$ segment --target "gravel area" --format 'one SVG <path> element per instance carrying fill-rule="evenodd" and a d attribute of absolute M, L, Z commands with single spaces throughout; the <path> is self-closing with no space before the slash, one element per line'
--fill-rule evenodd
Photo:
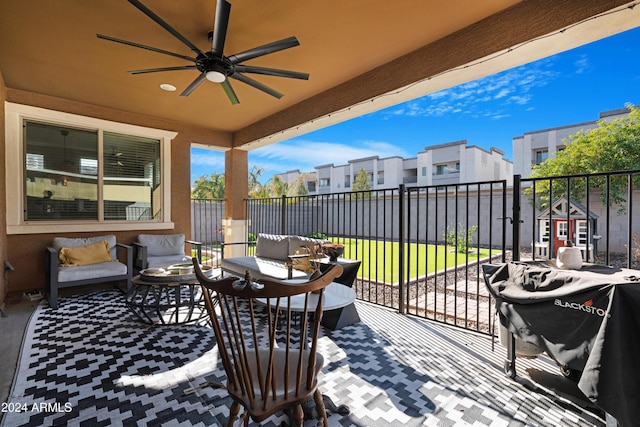
<path fill-rule="evenodd" d="M 407 284 L 408 294 L 408 301 L 407 312 L 412 314 L 442 322 L 485 333 L 489 333 L 494 314 L 493 304 L 484 289 L 479 288 L 485 286 L 483 278 L 479 275 L 477 263 L 473 263 L 468 266 L 464 266 L 444 272 L 429 275 L 425 278 L 411 281 Z M 397 284 L 389 284 L 357 279 L 354 285 L 358 299 L 370 302 L 387 307 L 398 309 L 399 305 L 399 292 Z M 609 266 L 627 268 L 627 254 L 613 253 L 609 255 Z M 605 265 L 606 258 L 604 254 L 597 254 L 595 263 Z M 521 251 L 520 256 L 521 260 L 531 259 L 531 252 Z M 453 304 L 464 307 L 464 314 L 454 311 Z M 504 255 L 507 262 L 512 261 L 512 252 L 508 251 Z M 492 257 L 492 262 L 502 262 L 502 254 Z M 636 260 L 632 263 L 631 268 L 640 269 L 640 261 Z M 451 302 L 447 305 L 441 302 L 448 299 Z M 431 309 L 429 304 L 433 305 L 440 304 Z M 481 265 L 490 261 L 480 262 Z M 456 287 L 456 283 L 462 284 Z"/>

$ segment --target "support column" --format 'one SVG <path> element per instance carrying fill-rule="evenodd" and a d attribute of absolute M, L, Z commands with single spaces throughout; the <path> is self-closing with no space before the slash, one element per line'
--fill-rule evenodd
<path fill-rule="evenodd" d="M 225 152 L 225 218 L 222 222 L 224 229 L 224 243 L 242 242 L 247 240 L 248 224 L 246 213 L 245 200 L 248 196 L 248 152 L 244 150 L 232 149 Z M 231 245 L 225 247 L 225 257 L 244 256 L 246 248 L 244 245 Z"/>

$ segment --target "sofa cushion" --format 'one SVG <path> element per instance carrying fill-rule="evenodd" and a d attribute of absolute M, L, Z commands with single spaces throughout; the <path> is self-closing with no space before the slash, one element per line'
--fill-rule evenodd
<path fill-rule="evenodd" d="M 258 235 L 255 255 L 259 257 L 269 258 L 277 260 L 286 261 L 288 256 L 294 252 L 289 252 L 289 237 L 285 235 L 278 235 L 262 234 L 262 233 Z"/>
<path fill-rule="evenodd" d="M 147 247 L 147 256 L 154 256 L 185 255 L 185 234 L 140 234 L 138 237 L 138 243 Z"/>
<path fill-rule="evenodd" d="M 72 247 L 84 246 L 100 242 L 104 240 L 109 244 L 110 250 L 110 254 L 113 259 L 117 259 L 116 248 L 116 239 L 115 235 L 104 235 L 106 236 L 87 237 L 77 238 L 55 237 L 52 242 L 52 247 L 58 251 L 65 247 L 69 248 Z"/>
<path fill-rule="evenodd" d="M 103 241 L 84 246 L 64 247 L 59 251 L 59 259 L 64 266 L 75 266 L 90 265 L 105 262 L 115 261 L 110 254 L 110 247 L 107 241 L 103 240 Z"/>
<path fill-rule="evenodd" d="M 239 276 L 243 276 L 248 269 L 254 279 L 269 278 L 284 280 L 288 278 L 288 270 L 283 261 L 274 259 L 264 258 L 259 258 L 251 256 L 244 256 L 240 257 L 226 258 L 221 260 L 221 266 L 223 270 L 233 273 Z M 292 270 L 292 278 L 306 279 L 309 275 L 307 273 L 297 270 Z"/>
<path fill-rule="evenodd" d="M 118 262 L 105 262 L 96 264 L 70 267 L 66 267 L 62 266 L 58 268 L 58 282 L 67 282 L 81 280 L 94 279 L 104 277 L 122 276 L 127 274 L 127 267 L 125 264 Z"/>

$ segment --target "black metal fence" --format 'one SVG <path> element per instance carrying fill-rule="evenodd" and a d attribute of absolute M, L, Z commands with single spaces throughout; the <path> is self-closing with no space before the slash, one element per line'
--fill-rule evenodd
<path fill-rule="evenodd" d="M 487 262 L 504 262 L 509 260 L 554 258 L 557 247 L 568 240 L 581 247 L 585 261 L 636 268 L 640 253 L 640 219 L 634 220 L 633 213 L 640 211 L 639 198 L 636 194 L 640 171 L 527 179 L 515 175 L 511 186 L 505 180 L 418 187 L 401 187 L 394 189 L 246 200 L 249 241 L 260 233 L 300 235 L 322 237 L 345 245 L 344 257 L 361 260 L 362 264 L 354 288 L 359 299 L 410 314 L 484 333 L 493 331 L 494 307 L 481 276 L 480 265 Z M 224 213 L 222 200 L 193 200 L 193 237 L 213 250 L 223 241 L 222 224 Z"/>
<path fill-rule="evenodd" d="M 522 244 L 516 241 L 514 247 L 527 251 L 526 242 L 530 242 L 531 257 L 535 259 L 554 258 L 558 248 L 568 240 L 581 249 L 584 261 L 629 268 L 638 268 L 640 256 L 640 217 L 634 212 L 639 212 L 640 198 L 638 194 L 640 183 L 640 171 L 626 171 L 541 178 L 520 179 L 517 175 L 514 180 L 514 203 L 518 208 L 514 209 L 513 216 L 519 231 L 513 235 L 521 239 Z M 514 254 L 514 259 L 519 259 L 520 251 Z"/>

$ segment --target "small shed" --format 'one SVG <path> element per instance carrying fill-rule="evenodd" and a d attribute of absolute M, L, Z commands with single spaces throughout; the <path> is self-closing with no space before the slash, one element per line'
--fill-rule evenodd
<path fill-rule="evenodd" d="M 597 215 L 590 211 L 583 205 L 575 200 L 564 197 L 557 199 L 546 209 L 538 215 L 536 232 L 537 240 L 534 245 L 536 257 L 549 258 L 555 258 L 558 247 L 564 246 L 567 239 L 571 240 L 575 246 L 580 248 L 585 261 L 593 261 L 594 255 L 594 238 L 597 234 Z M 590 258 L 587 260 L 587 248 Z"/>

